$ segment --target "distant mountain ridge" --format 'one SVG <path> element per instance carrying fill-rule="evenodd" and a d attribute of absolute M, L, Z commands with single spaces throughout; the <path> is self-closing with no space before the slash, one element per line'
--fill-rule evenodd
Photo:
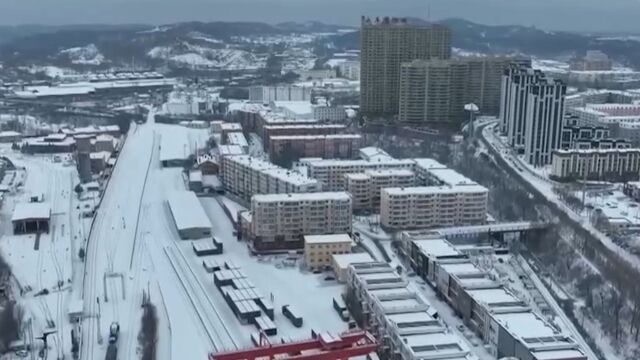
<path fill-rule="evenodd" d="M 310 21 L 306 22 L 285 22 L 274 25 L 256 22 L 185 22 L 158 26 L 142 25 L 91 25 L 45 26 L 32 25 L 16 26 L 0 26 L 0 60 L 6 65 L 32 63 L 76 67 L 101 67 L 129 63 L 133 58 L 137 62 L 152 66 L 165 62 L 193 62 L 205 66 L 224 66 L 235 61 L 231 66 L 250 66 L 250 62 L 264 59 L 255 60 L 255 53 L 263 53 L 279 42 L 285 47 L 300 46 L 293 35 L 334 34 L 317 39 L 307 36 L 307 43 L 317 41 L 306 48 L 319 44 L 337 51 L 359 48 L 359 31 L 344 32 L 340 30 L 358 30 L 352 27 Z M 602 50 L 620 63 L 640 68 L 640 41 L 634 41 L 632 37 L 608 37 L 561 32 L 552 32 L 524 26 L 488 26 L 460 19 L 448 19 L 440 22 L 451 28 L 453 33 L 453 46 L 470 52 L 487 53 L 519 53 L 543 57 L 569 57 L 583 54 L 590 49 Z M 258 44 L 249 39 L 271 39 Z M 410 21 L 425 21 L 411 18 Z"/>

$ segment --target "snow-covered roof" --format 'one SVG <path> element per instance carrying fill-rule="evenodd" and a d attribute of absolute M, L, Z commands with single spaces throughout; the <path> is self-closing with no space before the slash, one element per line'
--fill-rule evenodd
<path fill-rule="evenodd" d="M 363 137 L 358 134 L 325 134 L 321 135 L 285 135 L 273 136 L 269 139 L 274 140 L 305 140 L 328 139 L 360 139 Z"/>
<path fill-rule="evenodd" d="M 231 145 L 236 145 L 242 147 L 248 147 L 248 142 L 246 138 L 242 132 L 228 132 L 227 135 L 228 143 Z"/>
<path fill-rule="evenodd" d="M 304 193 L 282 194 L 261 194 L 253 196 L 252 200 L 258 202 L 275 202 L 298 201 L 322 201 L 327 200 L 342 201 L 346 201 L 351 199 L 350 195 L 346 192 L 318 192 L 314 193 Z"/>
<path fill-rule="evenodd" d="M 394 196 L 405 195 L 416 195 L 439 194 L 447 194 L 470 193 L 488 193 L 488 189 L 480 185 L 459 186 L 452 187 L 444 186 L 426 186 L 416 187 L 394 188 L 384 188 L 382 191 Z"/>
<path fill-rule="evenodd" d="M 391 157 L 387 152 L 380 148 L 376 147 L 365 147 L 358 150 L 361 158 L 365 160 L 369 160 L 369 161 L 375 158 L 383 157 L 384 158 L 391 158 Z"/>
<path fill-rule="evenodd" d="M 14 131 L 1 131 L 0 133 L 0 137 L 10 137 L 21 136 L 22 134 L 18 132 Z"/>
<path fill-rule="evenodd" d="M 575 359 L 586 358 L 586 354 L 579 349 L 570 349 L 550 350 L 546 350 L 542 349 L 540 350 L 533 350 L 532 353 L 535 359 L 540 360 L 570 360 Z"/>
<path fill-rule="evenodd" d="M 218 152 L 220 156 L 236 155 L 240 155 L 244 154 L 244 151 L 242 147 L 238 145 L 220 145 L 216 148 L 218 148 Z"/>
<path fill-rule="evenodd" d="M 432 176 L 444 184 L 449 186 L 472 185 L 477 185 L 477 183 L 463 175 L 452 169 L 447 168 L 441 169 L 432 169 L 434 168 L 428 170 L 431 176 Z"/>
<path fill-rule="evenodd" d="M 492 317 L 502 326 L 510 331 L 516 337 L 521 339 L 530 338 L 542 338 L 562 335 L 558 331 L 533 312 L 513 312 L 511 313 L 504 313 L 492 314 Z"/>
<path fill-rule="evenodd" d="M 467 294 L 478 302 L 480 303 L 484 303 L 488 305 L 502 303 L 518 303 L 522 302 L 512 294 L 503 288 L 495 288 L 491 289 L 485 289 L 467 290 Z"/>
<path fill-rule="evenodd" d="M 430 257 L 447 257 L 463 255 L 447 241 L 443 239 L 437 238 L 438 239 L 414 240 L 413 242 L 424 254 Z"/>
<path fill-rule="evenodd" d="M 313 110 L 313 105 L 308 101 L 274 101 L 274 107 L 277 108 L 285 109 L 290 112 L 298 116 L 303 116 L 307 115 L 312 114 Z"/>
<path fill-rule="evenodd" d="M 211 223 L 204 211 L 194 192 L 190 191 L 176 191 L 169 194 L 167 199 L 168 199 L 169 206 L 177 227 L 179 230 L 183 230 L 197 228 L 211 228 Z"/>
<path fill-rule="evenodd" d="M 416 359 L 442 358 L 451 359 L 466 359 L 469 353 L 469 349 L 452 333 L 431 333 L 429 334 L 419 334 L 402 336 L 402 342 L 409 348 Z M 457 355 L 460 357 L 455 357 Z"/>
<path fill-rule="evenodd" d="M 49 219 L 51 214 L 51 208 L 50 204 L 46 203 L 28 202 L 30 203 L 20 203 L 16 204 L 11 220 L 12 221 L 17 221 L 37 219 Z"/>
<path fill-rule="evenodd" d="M 364 252 L 364 253 L 339 254 L 332 255 L 333 263 L 340 269 L 346 269 L 350 264 L 354 263 L 373 262 L 374 260 L 368 253 Z"/>
<path fill-rule="evenodd" d="M 305 235 L 304 240 L 305 244 L 330 244 L 328 243 L 335 244 L 342 243 L 342 244 L 346 243 L 349 244 L 354 242 L 348 234 L 330 234 L 328 235 Z"/>
<path fill-rule="evenodd" d="M 426 170 L 439 169 L 447 169 L 447 166 L 446 166 L 431 158 L 416 158 L 412 160 L 415 162 L 416 166 L 422 168 Z"/>
<path fill-rule="evenodd" d="M 440 264 L 440 268 L 448 273 L 448 274 L 453 275 L 484 274 L 484 272 L 477 267 L 471 262 L 465 262 L 463 263 L 458 263 Z"/>
<path fill-rule="evenodd" d="M 317 179 L 310 178 L 296 171 L 283 168 L 270 168 L 262 171 L 264 174 L 274 178 L 276 178 L 285 182 L 299 186 L 306 185 L 317 185 L 318 183 Z"/>
<path fill-rule="evenodd" d="M 202 182 L 203 180 L 203 175 L 201 171 L 197 170 L 193 170 L 189 172 L 189 181 L 192 182 Z"/>
<path fill-rule="evenodd" d="M 397 176 L 413 177 L 415 175 L 412 171 L 408 169 L 404 169 L 400 168 L 401 169 L 373 169 L 365 170 L 365 174 L 372 177 Z"/>
<path fill-rule="evenodd" d="M 272 130 L 295 129 L 307 129 L 311 130 L 316 129 L 345 129 L 346 127 L 345 125 L 337 124 L 290 124 L 288 125 L 266 125 L 262 128 L 265 130 Z"/>
<path fill-rule="evenodd" d="M 237 123 L 233 123 L 225 122 L 219 125 L 222 131 L 242 131 L 242 128 L 241 124 Z"/>

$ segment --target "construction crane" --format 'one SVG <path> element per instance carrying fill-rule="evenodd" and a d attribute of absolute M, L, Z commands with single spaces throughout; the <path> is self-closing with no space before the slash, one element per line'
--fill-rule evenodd
<path fill-rule="evenodd" d="M 347 332 L 336 337 L 329 334 L 320 334 L 312 339 L 294 342 L 279 344 L 270 344 L 266 336 L 261 331 L 260 338 L 260 346 L 254 348 L 229 351 L 214 353 L 209 353 L 209 360 L 246 360 L 269 359 L 304 360 L 346 360 L 352 357 L 363 356 L 375 351 L 377 347 L 377 343 L 375 339 L 369 332 L 361 331 Z"/>

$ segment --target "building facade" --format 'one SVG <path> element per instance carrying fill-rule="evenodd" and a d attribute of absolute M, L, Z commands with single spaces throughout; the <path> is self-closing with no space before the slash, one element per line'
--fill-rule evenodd
<path fill-rule="evenodd" d="M 380 220 L 381 225 L 389 229 L 413 229 L 470 225 L 481 224 L 486 222 L 488 201 L 488 189 L 479 185 L 470 185 L 453 187 L 441 186 L 435 186 L 400 188 L 387 188 L 381 190 Z"/>
<path fill-rule="evenodd" d="M 346 126 L 338 124 L 300 124 L 298 125 L 268 125 L 263 127 L 263 141 L 265 149 L 267 149 L 271 136 L 284 136 L 307 135 L 329 135 L 341 133 L 346 130 Z"/>
<path fill-rule="evenodd" d="M 318 181 L 292 170 L 282 168 L 263 160 L 246 155 L 236 155 L 222 157 L 221 175 L 223 184 L 228 192 L 247 202 L 256 194 L 272 194 L 291 193 L 314 192 L 320 191 L 321 187 Z"/>
<path fill-rule="evenodd" d="M 509 145 L 518 151 L 524 150 L 525 141 L 526 121 L 529 90 L 532 85 L 537 83 L 544 75 L 541 71 L 517 65 L 512 65 L 505 70 L 502 79 L 502 86 L 499 115 L 503 132 L 507 137 Z"/>
<path fill-rule="evenodd" d="M 358 134 L 334 134 L 332 135 L 303 135 L 281 136 L 273 136 L 269 138 L 268 151 L 269 155 L 272 162 L 280 164 L 288 165 L 301 158 L 312 157 L 343 159 L 355 158 L 362 143 L 362 136 Z"/>
<path fill-rule="evenodd" d="M 399 103 L 399 86 L 400 68 L 402 63 L 418 59 L 447 59 L 451 57 L 451 30 L 443 25 L 433 24 L 424 25 L 416 24 L 410 24 L 407 20 L 387 17 L 372 19 L 363 16 L 361 26 L 361 70 L 360 74 L 361 88 L 361 113 L 368 115 L 394 115 L 398 113 Z"/>
<path fill-rule="evenodd" d="M 462 124 L 468 117 L 464 110 L 465 104 L 475 103 L 483 114 L 492 115 L 498 115 L 500 107 L 500 101 L 502 77 L 505 70 L 511 63 L 524 64 L 531 64 L 528 60 L 505 57 L 464 57 L 466 58 L 443 60 L 416 60 L 402 64 L 400 72 L 399 120 L 403 122 L 418 123 L 424 122 L 431 123 L 448 123 L 456 125 Z"/>
<path fill-rule="evenodd" d="M 531 87 L 528 97 L 527 113 L 525 123 L 525 158 L 529 164 L 536 166 L 543 166 L 551 163 L 551 155 L 553 150 L 560 149 L 564 124 L 564 101 L 566 93 L 566 86 L 559 80 L 544 79 Z"/>
<path fill-rule="evenodd" d="M 249 88 L 249 101 L 254 102 L 259 102 L 267 105 L 273 101 L 311 101 L 311 88 L 305 87 L 286 85 L 282 85 L 280 86 L 254 86 Z"/>
<path fill-rule="evenodd" d="M 307 268 L 313 271 L 317 270 L 321 271 L 332 266 L 332 255 L 338 255 L 351 253 L 351 250 L 354 244 L 352 238 L 347 234 L 333 234 L 331 235 L 312 235 L 304 236 L 304 254 L 305 264 Z"/>
<path fill-rule="evenodd" d="M 564 181 L 588 179 L 593 180 L 618 182 L 623 181 L 634 181 L 638 179 L 640 168 L 640 149 L 634 148 L 628 149 L 600 149 L 580 150 L 576 149 L 568 150 L 557 150 L 553 152 L 551 166 L 551 172 L 550 176 L 555 179 Z"/>
<path fill-rule="evenodd" d="M 342 234 L 351 233 L 352 217 L 351 197 L 345 192 L 319 192 L 315 193 L 254 195 L 251 201 L 251 210 L 249 239 L 255 251 L 271 251 L 304 249 L 304 235 Z"/>

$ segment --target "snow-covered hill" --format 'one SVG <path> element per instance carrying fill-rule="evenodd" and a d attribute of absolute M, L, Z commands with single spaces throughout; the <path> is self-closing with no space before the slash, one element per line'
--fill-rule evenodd
<path fill-rule="evenodd" d="M 216 68 L 229 70 L 254 69 L 264 68 L 265 64 L 265 60 L 257 57 L 253 54 L 244 50 L 228 48 L 212 48 L 194 44 L 184 41 L 174 45 L 153 47 L 147 54 L 150 58 L 158 60 L 165 60 L 178 65 L 185 65 L 196 68 Z"/>
<path fill-rule="evenodd" d="M 69 59 L 73 64 L 82 65 L 100 65 L 105 62 L 105 58 L 103 54 L 99 51 L 98 47 L 94 44 L 90 44 L 80 47 L 74 47 L 62 50 L 58 54 L 59 57 L 65 57 Z"/>

